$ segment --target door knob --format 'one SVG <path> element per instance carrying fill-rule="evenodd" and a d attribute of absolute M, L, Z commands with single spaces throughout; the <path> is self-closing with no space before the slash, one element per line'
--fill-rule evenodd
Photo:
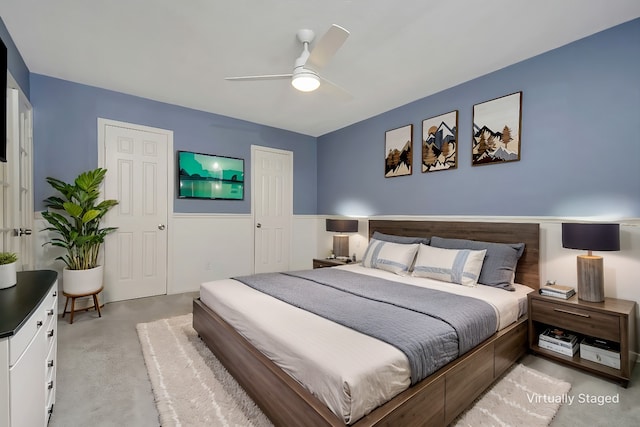
<path fill-rule="evenodd" d="M 163 230 L 165 229 L 165 225 L 163 224 L 159 224 L 158 227 L 159 230 Z"/>
<path fill-rule="evenodd" d="M 256 227 L 259 228 L 263 227 L 262 226 L 261 223 L 257 223 Z"/>

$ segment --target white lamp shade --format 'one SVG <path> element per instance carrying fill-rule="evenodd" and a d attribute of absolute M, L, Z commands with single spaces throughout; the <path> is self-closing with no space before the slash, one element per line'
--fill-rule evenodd
<path fill-rule="evenodd" d="M 304 92 L 310 92 L 316 90 L 320 85 L 320 81 L 317 75 L 311 72 L 303 71 L 293 76 L 292 81 L 292 86 L 298 90 Z"/>

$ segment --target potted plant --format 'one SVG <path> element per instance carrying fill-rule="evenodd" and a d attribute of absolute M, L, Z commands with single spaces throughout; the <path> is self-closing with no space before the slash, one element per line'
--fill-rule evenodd
<path fill-rule="evenodd" d="M 63 290 L 68 294 L 81 295 L 93 293 L 102 288 L 103 266 L 99 265 L 99 252 L 106 236 L 116 230 L 115 226 L 101 228 L 101 220 L 110 209 L 119 203 L 115 200 L 106 200 L 100 201 L 100 187 L 108 170 L 101 168 L 80 173 L 73 183 L 68 183 L 48 176 L 46 180 L 59 194 L 43 200 L 48 210 L 42 213 L 43 218 L 51 225 L 44 230 L 56 233 L 56 237 L 45 243 L 62 248 L 66 251 L 65 255 L 55 258 L 66 263 L 63 272 Z"/>
<path fill-rule="evenodd" d="M 16 268 L 17 259 L 17 254 L 10 252 L 0 252 L 0 289 L 8 288 L 13 286 L 17 283 Z"/>

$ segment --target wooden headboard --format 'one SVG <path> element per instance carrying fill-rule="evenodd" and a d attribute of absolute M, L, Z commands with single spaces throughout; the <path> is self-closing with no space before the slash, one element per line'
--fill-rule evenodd
<path fill-rule="evenodd" d="M 406 236 L 422 236 L 426 237 L 437 236 L 445 238 L 454 238 L 475 240 L 500 243 L 525 243 L 525 250 L 517 265 L 515 281 L 528 286 L 538 291 L 540 285 L 539 262 L 539 224 L 535 223 L 472 222 L 427 221 L 393 220 L 369 220 L 369 239 L 375 231 L 387 234 Z"/>

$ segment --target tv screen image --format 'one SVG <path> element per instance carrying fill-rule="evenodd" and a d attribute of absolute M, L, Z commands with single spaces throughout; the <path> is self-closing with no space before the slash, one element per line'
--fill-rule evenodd
<path fill-rule="evenodd" d="M 244 200 L 244 159 L 183 151 L 178 151 L 178 171 L 179 185 L 178 198 L 186 198 L 232 200 Z"/>

